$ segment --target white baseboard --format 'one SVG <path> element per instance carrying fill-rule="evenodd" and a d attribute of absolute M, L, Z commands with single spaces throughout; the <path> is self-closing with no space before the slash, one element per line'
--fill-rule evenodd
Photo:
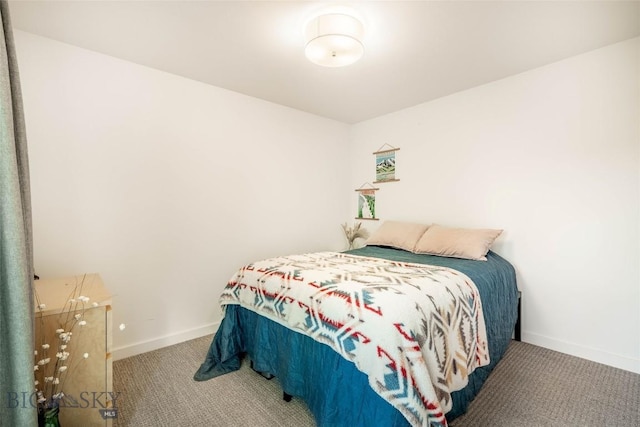
<path fill-rule="evenodd" d="M 628 371 L 636 373 L 640 373 L 640 360 L 607 352 L 602 350 L 583 346 L 578 344 L 561 341 L 555 339 L 540 335 L 523 331 L 522 334 L 522 341 L 567 354 Z"/>
<path fill-rule="evenodd" d="M 522 331 L 522 341 L 528 343 L 589 360 L 599 363 L 636 373 L 640 373 L 640 360 L 611 353 L 600 350 L 562 341 L 536 334 Z M 118 360 L 133 356 L 215 333 L 221 322 L 217 322 L 196 328 L 117 348 L 112 351 L 113 360 Z"/>
<path fill-rule="evenodd" d="M 112 349 L 112 357 L 114 361 L 122 359 L 176 344 L 186 341 L 215 333 L 221 322 L 214 323 L 164 336 L 150 340 Z"/>

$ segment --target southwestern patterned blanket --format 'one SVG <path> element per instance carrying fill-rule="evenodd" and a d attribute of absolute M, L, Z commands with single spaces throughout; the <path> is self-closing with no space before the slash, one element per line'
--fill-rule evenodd
<path fill-rule="evenodd" d="M 378 394 L 399 410 L 413 426 L 446 425 L 445 413 L 451 409 L 451 392 L 461 389 L 467 384 L 467 377 L 475 368 L 490 363 L 483 313 L 478 292 L 473 282 L 461 272 L 445 267 L 400 262 L 333 252 L 315 253 L 274 258 L 253 263 L 242 268 L 231 278 L 221 297 L 221 304 L 238 304 L 295 331 L 302 333 L 332 348 L 368 376 L 370 385 Z"/>

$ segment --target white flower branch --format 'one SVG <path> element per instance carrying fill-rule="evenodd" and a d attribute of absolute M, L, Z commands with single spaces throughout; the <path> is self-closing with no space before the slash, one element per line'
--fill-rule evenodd
<path fill-rule="evenodd" d="M 86 311 L 100 306 L 95 302 L 89 306 L 90 298 L 83 295 L 83 287 L 86 276 L 85 274 L 80 283 L 76 283 L 65 304 L 56 318 L 57 325 L 54 336 L 48 334 L 44 319 L 45 303 L 41 302 L 38 293 L 34 292 L 36 303 L 36 319 L 39 323 L 39 329 L 36 339 L 36 350 L 34 350 L 34 383 L 39 407 L 45 408 L 53 405 L 64 396 L 63 390 L 65 380 L 72 374 L 73 368 L 70 363 L 73 359 L 71 352 L 67 350 L 74 333 L 76 326 L 84 327 L 89 323 L 84 319 Z M 89 354 L 84 352 L 76 362 L 75 366 L 88 358 Z M 51 360 L 54 353 L 56 358 Z M 39 348 L 41 354 L 37 353 Z"/>

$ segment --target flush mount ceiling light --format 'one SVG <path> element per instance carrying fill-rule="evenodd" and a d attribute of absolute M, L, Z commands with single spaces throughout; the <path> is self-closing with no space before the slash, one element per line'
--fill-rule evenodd
<path fill-rule="evenodd" d="M 362 23 L 352 16 L 341 13 L 331 13 L 318 16 L 309 22 L 306 28 L 306 42 L 305 55 L 312 62 L 319 65 L 329 67 L 339 67 L 349 65 L 360 59 L 364 52 L 364 47 L 361 41 L 364 33 Z"/>

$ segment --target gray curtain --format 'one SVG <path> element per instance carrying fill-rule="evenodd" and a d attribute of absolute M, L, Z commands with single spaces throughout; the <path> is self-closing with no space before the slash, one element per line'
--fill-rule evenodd
<path fill-rule="evenodd" d="M 21 94 L 13 36 L 7 1 L 0 1 L 0 9 L 2 25 L 0 50 L 0 272 L 0 425 L 5 426 L 37 426 L 36 408 L 32 405 L 31 394 L 34 390 L 33 323 L 34 312 L 32 287 L 33 279 L 33 261 L 29 173 L 26 138 Z"/>

